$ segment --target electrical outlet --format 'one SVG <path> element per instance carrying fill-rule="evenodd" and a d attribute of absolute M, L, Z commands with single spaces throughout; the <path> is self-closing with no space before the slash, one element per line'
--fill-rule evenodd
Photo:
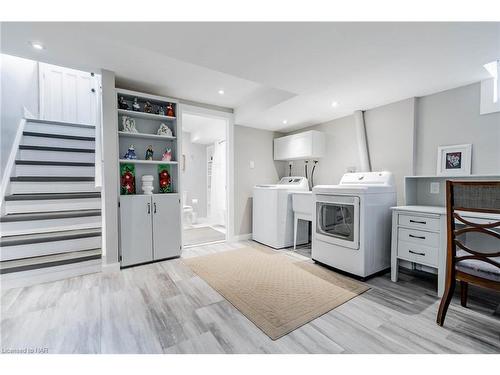
<path fill-rule="evenodd" d="M 440 189 L 440 185 L 439 182 L 431 182 L 430 185 L 430 193 L 433 194 L 439 194 Z"/>
<path fill-rule="evenodd" d="M 249 164 L 250 168 L 250 169 L 254 169 L 255 168 L 255 164 L 253 160 L 252 161 L 251 160 Z"/>

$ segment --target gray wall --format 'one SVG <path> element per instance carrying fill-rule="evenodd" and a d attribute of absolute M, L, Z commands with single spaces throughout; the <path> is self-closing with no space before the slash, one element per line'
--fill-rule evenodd
<path fill-rule="evenodd" d="M 8 157 L 10 153 L 20 120 L 24 117 L 24 112 L 23 107 L 26 107 L 34 116 L 38 116 L 39 107 L 38 78 L 38 65 L 36 61 L 16 57 L 4 54 L 0 55 L 1 106 L 0 110 L 1 116 L 1 152 L 0 156 L 1 162 L 1 175 L 3 176 Z"/>
<path fill-rule="evenodd" d="M 248 234 L 252 232 L 252 201 L 253 187 L 257 184 L 276 183 L 280 177 L 284 175 L 286 163 L 273 161 L 273 140 L 278 134 L 274 132 L 235 125 L 234 130 L 234 189 L 235 193 L 234 206 L 234 214 L 235 220 L 234 227 L 235 235 Z M 250 161 L 254 161 L 255 165 L 254 169 L 250 169 Z"/>
<path fill-rule="evenodd" d="M 197 215 L 202 218 L 207 216 L 207 145 L 199 144 L 191 142 L 191 134 L 183 131 L 182 138 L 182 154 L 185 155 L 185 170 L 181 170 L 182 186 L 182 190 L 187 192 L 187 205 L 192 205 L 192 199 L 198 199 L 198 203 L 196 206 Z"/>
<path fill-rule="evenodd" d="M 372 109 L 365 112 L 364 116 L 371 167 L 373 171 L 387 170 L 392 172 L 395 178 L 398 198 L 398 204 L 404 204 L 404 176 L 410 175 L 414 175 L 415 109 L 416 102 L 415 98 L 409 99 Z"/>
<path fill-rule="evenodd" d="M 472 174 L 500 174 L 500 112 L 482 115 L 479 114 L 480 96 L 480 82 L 470 85 L 419 98 L 417 106 L 417 145 L 416 174 L 421 175 L 436 175 L 437 153 L 437 147 L 441 145 L 472 143 Z"/>

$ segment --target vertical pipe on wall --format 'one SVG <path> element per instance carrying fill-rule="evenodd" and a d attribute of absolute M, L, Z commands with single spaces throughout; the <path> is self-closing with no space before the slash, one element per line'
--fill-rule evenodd
<path fill-rule="evenodd" d="M 360 158 L 360 172 L 367 172 L 371 171 L 368 149 L 363 111 L 359 110 L 354 112 L 354 117 L 356 132 L 359 160 Z"/>

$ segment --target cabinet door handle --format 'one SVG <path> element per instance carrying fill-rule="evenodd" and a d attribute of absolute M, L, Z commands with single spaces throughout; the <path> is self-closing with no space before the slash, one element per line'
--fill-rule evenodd
<path fill-rule="evenodd" d="M 427 237 L 423 236 L 418 236 L 410 234 L 409 233 L 409 237 L 420 239 L 424 239 L 423 240 Z"/>
<path fill-rule="evenodd" d="M 417 252 L 410 250 L 409 249 L 409 253 L 417 255 L 423 256 L 427 255 L 425 253 Z"/>
<path fill-rule="evenodd" d="M 149 203 L 147 203 L 148 211 L 147 213 L 150 214 L 151 212 L 151 204 Z"/>
<path fill-rule="evenodd" d="M 411 223 L 424 224 L 425 226 L 426 222 L 427 221 L 420 221 L 411 219 L 409 220 L 410 222 Z"/>
<path fill-rule="evenodd" d="M 154 214 L 156 214 L 157 211 L 156 202 L 153 203 L 154 210 Z"/>

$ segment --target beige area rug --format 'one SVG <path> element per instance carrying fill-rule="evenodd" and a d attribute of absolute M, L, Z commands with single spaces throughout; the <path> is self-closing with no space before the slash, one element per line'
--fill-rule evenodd
<path fill-rule="evenodd" d="M 190 268 L 223 296 L 251 321 L 272 339 L 275 340 L 346 302 L 369 289 L 365 284 L 340 275 L 320 266 L 303 261 L 297 261 L 286 255 L 270 250 L 261 250 L 248 247 L 240 249 L 183 260 Z"/>

